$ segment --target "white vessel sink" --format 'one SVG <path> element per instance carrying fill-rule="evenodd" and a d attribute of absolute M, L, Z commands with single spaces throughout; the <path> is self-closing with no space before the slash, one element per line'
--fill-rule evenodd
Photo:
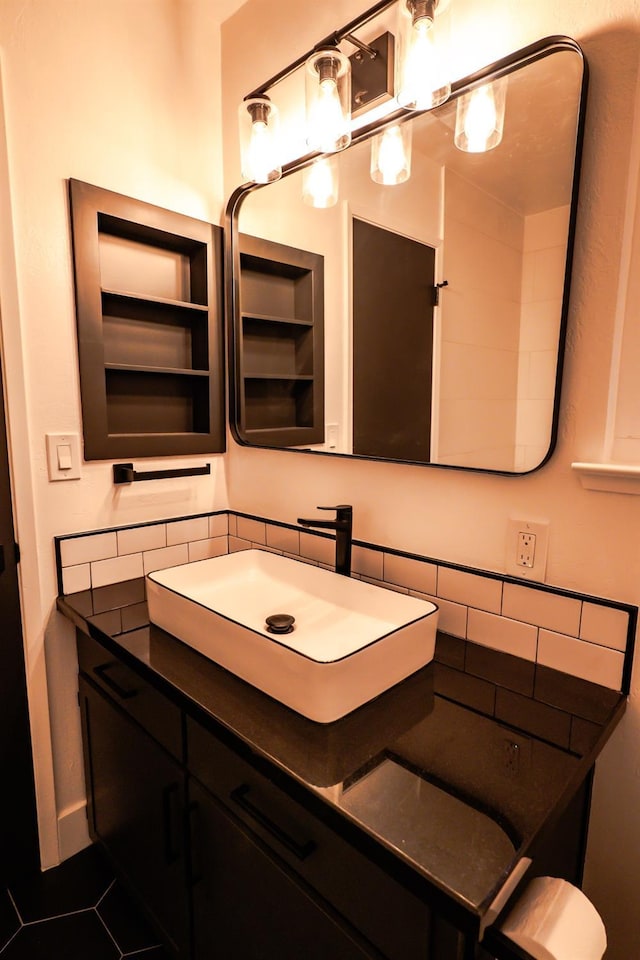
<path fill-rule="evenodd" d="M 387 690 L 433 660 L 438 610 L 434 604 L 264 551 L 248 550 L 154 572 L 146 576 L 150 620 L 215 662 L 306 717 L 324 724 L 338 719 Z M 267 629 L 266 618 L 275 614 L 289 614 L 296 619 L 292 632 L 275 635 Z"/>

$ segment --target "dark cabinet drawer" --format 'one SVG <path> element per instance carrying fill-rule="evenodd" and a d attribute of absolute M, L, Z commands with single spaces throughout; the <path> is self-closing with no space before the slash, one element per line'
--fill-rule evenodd
<path fill-rule="evenodd" d="M 430 908 L 390 877 L 330 828 L 197 722 L 187 719 L 188 766 L 191 773 L 303 880 L 319 894 L 389 960 L 406 960 L 430 956 Z"/>
<path fill-rule="evenodd" d="M 149 734 L 173 756 L 181 761 L 183 757 L 182 722 L 180 709 L 137 673 L 112 654 L 96 641 L 77 630 L 77 642 L 79 669 L 104 691 L 127 713 L 147 730 Z"/>

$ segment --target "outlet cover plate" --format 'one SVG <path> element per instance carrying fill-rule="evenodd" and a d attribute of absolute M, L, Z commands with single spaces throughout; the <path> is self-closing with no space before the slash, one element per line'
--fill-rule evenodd
<path fill-rule="evenodd" d="M 541 582 L 545 582 L 548 549 L 549 521 L 537 521 L 509 518 L 508 525 L 505 568 L 507 573 L 516 577 Z M 523 566 L 517 562 L 519 543 L 519 537 L 521 533 L 535 535 L 535 552 L 533 566 Z"/>

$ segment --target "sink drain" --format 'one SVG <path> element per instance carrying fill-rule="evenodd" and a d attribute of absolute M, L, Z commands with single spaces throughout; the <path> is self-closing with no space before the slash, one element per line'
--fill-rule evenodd
<path fill-rule="evenodd" d="M 287 634 L 293 631 L 294 627 L 295 619 L 292 615 L 286 614 L 275 614 L 266 618 L 266 622 L 267 630 L 274 634 Z"/>

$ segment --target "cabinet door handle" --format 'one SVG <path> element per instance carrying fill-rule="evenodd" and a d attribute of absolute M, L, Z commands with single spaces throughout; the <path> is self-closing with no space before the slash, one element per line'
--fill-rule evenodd
<path fill-rule="evenodd" d="M 251 817 L 301 861 L 305 860 L 316 848 L 315 842 L 311 840 L 301 843 L 293 838 L 267 815 L 251 802 L 247 796 L 251 788 L 248 784 L 242 784 L 232 791 L 230 795 L 231 800 Z"/>
<path fill-rule="evenodd" d="M 179 818 L 176 806 L 176 801 L 179 791 L 179 785 L 176 781 L 163 788 L 162 793 L 163 823 L 165 862 L 169 865 L 176 862 L 180 856 L 180 847 L 178 831 L 174 829 L 174 824 Z"/>
<path fill-rule="evenodd" d="M 100 665 L 94 668 L 94 673 L 102 680 L 104 684 L 117 694 L 122 699 L 129 699 L 137 695 L 138 691 L 135 689 L 128 689 L 123 687 L 115 680 L 109 676 L 108 671 L 119 665 L 116 661 Z"/>
<path fill-rule="evenodd" d="M 200 846 L 198 842 L 199 825 L 198 816 L 200 807 L 197 802 L 191 801 L 188 807 L 188 814 L 190 829 L 189 839 L 190 861 L 190 880 L 191 888 L 202 882 L 202 873 L 198 866 Z"/>

